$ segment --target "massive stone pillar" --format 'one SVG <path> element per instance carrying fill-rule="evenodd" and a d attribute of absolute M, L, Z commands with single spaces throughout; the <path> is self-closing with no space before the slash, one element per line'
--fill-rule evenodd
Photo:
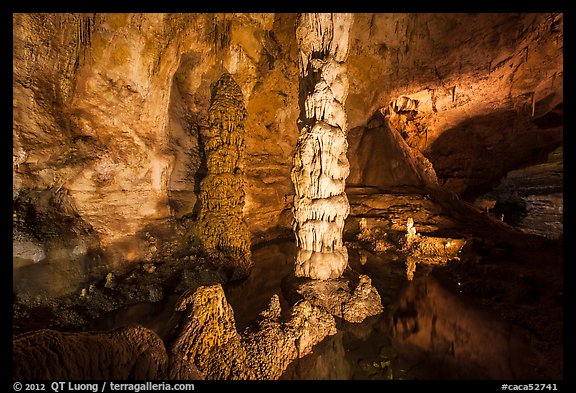
<path fill-rule="evenodd" d="M 345 192 L 345 180 L 349 173 L 349 164 L 346 156 L 347 148 L 347 118 L 343 107 L 348 91 L 345 62 L 348 54 L 349 31 L 353 20 L 353 14 L 324 14 L 312 13 L 299 15 L 296 34 L 299 45 L 300 114 L 298 125 L 300 130 L 291 175 L 295 190 L 293 210 L 293 227 L 296 236 L 298 249 L 296 258 L 295 275 L 319 279 L 337 278 L 342 274 L 348 263 L 347 249 L 342 242 L 342 232 L 345 218 L 349 215 L 349 204 Z"/>
<path fill-rule="evenodd" d="M 226 73 L 212 86 L 212 99 L 209 111 L 209 133 L 204 143 L 204 147 L 207 163 L 207 175 L 200 183 L 200 210 L 193 229 L 194 234 L 200 242 L 204 250 L 210 254 L 215 254 L 226 267 L 238 267 L 247 271 L 252 267 L 249 232 L 242 216 L 245 196 L 243 172 L 241 164 L 244 148 L 244 120 L 247 114 L 243 101 L 242 91 L 230 74 Z"/>

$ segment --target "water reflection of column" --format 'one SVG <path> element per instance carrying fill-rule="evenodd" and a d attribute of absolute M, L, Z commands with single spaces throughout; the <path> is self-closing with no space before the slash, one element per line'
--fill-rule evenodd
<path fill-rule="evenodd" d="M 345 192 L 345 180 L 349 173 L 349 165 L 346 155 L 347 147 L 347 118 L 343 107 L 349 89 L 345 63 L 348 53 L 348 37 L 353 18 L 353 14 L 300 14 L 296 34 L 299 45 L 299 70 L 301 114 L 298 123 L 300 130 L 291 175 L 295 190 L 293 213 L 293 227 L 296 236 L 298 249 L 295 270 L 295 275 L 320 279 L 338 278 L 342 274 L 348 263 L 348 252 L 342 241 L 342 232 L 345 218 L 349 215 L 349 205 Z"/>

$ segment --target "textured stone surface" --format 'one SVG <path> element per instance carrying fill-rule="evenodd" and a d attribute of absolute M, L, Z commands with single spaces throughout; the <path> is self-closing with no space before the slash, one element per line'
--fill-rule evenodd
<path fill-rule="evenodd" d="M 404 238 L 401 242 L 401 251 L 406 254 L 406 271 L 408 280 L 412 280 L 415 272 L 417 263 L 434 264 L 445 264 L 449 261 L 460 260 L 459 253 L 466 243 L 466 239 L 459 239 L 424 236 L 418 234 L 413 219 L 409 217 L 406 223 L 406 234 Z"/>
<path fill-rule="evenodd" d="M 52 330 L 41 330 L 20 335 L 13 340 L 13 380 L 161 380 L 178 378 L 187 380 L 204 378 L 195 367 L 187 363 L 181 363 L 177 360 L 170 360 L 162 341 L 153 331 L 140 327 L 129 327 L 106 332 L 64 333 Z"/>
<path fill-rule="evenodd" d="M 244 149 L 244 120 L 247 114 L 243 100 L 242 91 L 230 74 L 226 73 L 212 86 L 213 95 L 209 113 L 209 133 L 203 142 L 206 160 L 207 173 L 200 185 L 200 210 L 191 232 L 195 240 L 200 243 L 203 250 L 209 254 L 218 254 L 230 259 L 225 264 L 243 269 L 247 273 L 252 265 L 250 249 L 250 235 L 243 219 L 244 195 L 243 161 Z"/>
<path fill-rule="evenodd" d="M 334 62 L 309 62 L 308 69 L 318 66 L 326 83 L 307 101 L 299 96 L 299 51 L 296 14 L 13 14 L 13 78 L 14 326 L 20 331 L 45 325 L 80 327 L 90 318 L 134 301 L 158 301 L 172 288 L 227 281 L 221 274 L 198 269 L 199 261 L 175 252 L 199 212 L 200 183 L 206 174 L 203 137 L 209 133 L 210 84 L 228 71 L 241 88 L 247 110 L 244 171 L 246 183 L 243 213 L 253 245 L 282 235 L 292 236 L 291 213 L 295 191 L 290 174 L 298 135 L 298 113 L 325 111 L 326 117 L 341 125 L 346 123 L 350 174 L 346 180 L 351 215 L 345 220 L 345 235 L 359 242 L 357 269 L 365 268 L 384 300 L 391 279 L 372 275 L 375 258 L 404 266 L 402 246 L 408 216 L 423 238 L 448 239 L 467 234 L 466 258 L 447 267 L 462 290 L 534 333 L 531 337 L 539 353 L 551 355 L 546 370 L 562 370 L 562 188 L 563 168 L 559 163 L 546 162 L 546 155 L 563 144 L 563 15 L 558 13 L 496 14 L 355 14 L 348 38 L 350 48 L 332 48 L 338 60 L 346 58 L 346 73 Z M 530 208 L 519 224 L 505 198 L 485 215 L 465 204 L 493 190 L 500 183 L 501 195 Z M 460 196 L 422 189 L 423 177 L 431 164 L 441 187 Z M 345 116 L 326 107 L 327 85 L 338 100 L 346 97 Z M 120 285 L 115 292 L 104 286 L 104 277 L 112 271 L 120 283 L 125 272 L 130 285 Z M 311 216 L 333 219 L 320 205 L 307 210 Z M 538 232 L 539 236 L 514 231 L 508 224 Z M 189 265 L 187 269 L 166 268 L 167 261 Z M 518 197 L 508 191 L 517 187 L 523 191 Z M 321 43 L 335 39 L 327 33 Z M 337 181 L 326 189 L 340 189 Z"/>
<path fill-rule="evenodd" d="M 444 232 L 454 233 L 460 229 L 461 225 L 458 220 L 451 216 L 450 211 L 444 208 L 433 199 L 433 195 L 422 188 L 410 187 L 400 187 L 389 189 L 384 193 L 380 189 L 355 187 L 349 188 L 348 193 L 351 206 L 351 214 L 345 225 L 345 237 L 350 238 L 364 233 L 366 235 L 380 231 L 384 233 L 399 233 L 403 237 L 406 232 L 406 221 L 410 216 L 414 220 L 419 232 L 428 235 L 434 235 Z"/>
<path fill-rule="evenodd" d="M 379 314 L 384 310 L 378 292 L 371 283 L 371 279 L 365 275 L 361 275 L 353 278 L 347 276 L 334 279 L 324 280 L 307 280 L 297 279 L 287 284 L 288 296 L 294 302 L 300 299 L 304 299 L 313 305 L 327 311 L 331 314 L 352 323 L 361 323 L 367 317 Z"/>
<path fill-rule="evenodd" d="M 422 187 L 427 185 L 432 186 L 438 184 L 438 180 L 434 168 L 428 159 L 422 154 L 418 148 L 410 146 L 390 120 L 390 116 L 383 113 L 380 109 L 370 119 L 366 128 L 357 128 L 349 132 L 350 146 L 350 156 L 357 158 L 351 163 L 349 176 L 347 183 L 352 187 L 370 186 L 385 190 L 400 186 L 411 186 Z"/>
<path fill-rule="evenodd" d="M 29 221 L 30 215 L 21 217 L 32 233 L 25 232 L 15 250 L 23 257 L 17 263 L 26 265 L 39 258 L 43 249 L 51 268 L 40 262 L 37 267 L 53 273 L 53 281 L 66 275 L 66 285 L 50 296 L 77 290 L 87 277 L 103 277 L 111 270 L 121 274 L 146 257 L 148 246 L 147 231 L 158 239 L 158 249 L 179 235 L 174 221 L 197 215 L 200 180 L 206 175 L 206 167 L 202 165 L 203 148 L 199 141 L 209 127 L 210 84 L 225 72 L 231 72 L 242 89 L 248 111 L 245 128 L 255 131 L 246 144 L 246 201 L 244 209 L 251 236 L 260 241 L 260 234 L 277 227 L 289 230 L 292 187 L 289 174 L 297 130 L 292 131 L 299 109 L 287 103 L 297 102 L 296 64 L 281 59 L 295 58 L 294 15 L 245 14 L 14 14 L 14 204 L 28 203 L 15 211 L 44 210 L 44 205 L 25 195 L 61 193 L 67 196 L 68 210 L 56 205 L 36 217 L 48 228 L 57 222 L 74 218 L 80 231 L 67 237 L 58 226 L 49 229 L 66 241 L 48 240 L 38 234 L 38 223 Z M 89 253 L 85 259 L 74 258 L 73 249 L 82 242 Z M 52 258 L 52 248 L 60 254 Z M 27 236 L 37 240 L 26 243 Z M 86 233 L 92 236 L 86 243 Z"/>
<path fill-rule="evenodd" d="M 550 154 L 547 162 L 508 172 L 501 182 L 489 195 L 494 201 L 493 208 L 491 213 L 498 218 L 526 232 L 554 239 L 563 237 L 563 151 L 560 147 Z"/>
<path fill-rule="evenodd" d="M 231 73 L 242 89 L 248 114 L 245 165 L 246 192 L 244 214 L 254 244 L 275 234 L 289 232 L 293 190 L 290 174 L 298 130 L 293 126 L 299 115 L 299 87 L 295 80 L 301 59 L 296 38 L 296 14 L 14 14 L 14 63 L 13 192 L 15 201 L 25 201 L 17 195 L 64 193 L 70 209 L 55 205 L 43 219 L 49 227 L 57 215 L 75 219 L 79 234 L 70 234 L 62 246 L 35 233 L 26 233 L 38 242 L 16 244 L 17 254 L 32 256 L 24 264 L 39 258 L 39 247 L 61 272 L 78 270 L 80 275 L 104 275 L 110 270 L 122 272 L 144 257 L 147 242 L 144 233 L 152 231 L 160 243 L 175 236 L 173 221 L 198 215 L 199 182 L 206 173 L 199 138 L 208 128 L 211 83 L 224 72 Z M 351 184 L 373 186 L 412 184 L 417 180 L 400 159 L 386 160 L 393 147 L 377 147 L 381 140 L 379 128 L 368 123 L 375 113 L 395 102 L 397 108 L 417 108 L 411 119 L 401 116 L 394 127 L 433 164 L 441 185 L 468 198 L 490 191 L 508 171 L 542 157 L 561 143 L 562 118 L 552 110 L 562 101 L 562 14 L 355 14 L 348 38 L 351 44 L 346 61 L 348 83 L 334 62 L 325 65 L 325 78 L 335 96 L 342 98 L 349 83 L 346 105 Z M 69 258 L 77 245 L 88 250 L 86 259 Z M 72 269 L 67 259 L 73 259 L 89 269 Z M 68 276 L 69 291 L 83 280 Z M 346 51 L 340 45 L 333 52 L 344 59 Z M 80 239 L 88 231 L 93 239 L 87 243 Z M 29 199 L 35 210 L 43 205 Z M 53 250 L 66 258 L 52 258 Z"/>
<path fill-rule="evenodd" d="M 563 72 L 563 14 L 378 14 L 357 14 L 351 32 L 351 49 L 347 63 L 350 87 L 347 104 L 350 127 L 350 157 L 359 157 L 361 167 L 370 167 L 369 175 L 382 172 L 382 176 L 362 177 L 355 171 L 356 163 L 351 159 L 351 174 L 347 182 L 359 185 L 378 186 L 411 179 L 388 169 L 396 165 L 369 151 L 382 152 L 384 148 L 374 149 L 371 145 L 379 143 L 371 124 L 366 122 L 374 113 L 405 96 L 417 110 L 409 118 L 397 119 L 396 128 L 413 143 L 432 164 L 442 186 L 469 201 L 495 187 L 506 173 L 530 161 L 534 163 L 544 161 L 547 154 L 562 143 L 562 116 L 549 116 L 563 100 L 562 76 Z M 373 165 L 361 164 L 373 160 Z M 379 88 L 369 90 L 371 85 Z"/>
<path fill-rule="evenodd" d="M 296 148 L 291 175 L 295 191 L 293 210 L 293 225 L 298 248 L 295 264 L 295 275 L 320 279 L 338 278 L 347 266 L 348 259 L 346 247 L 342 243 L 342 233 L 344 222 L 349 212 L 349 205 L 344 191 L 346 179 L 349 173 L 349 165 L 347 155 L 347 120 L 344 106 L 348 91 L 345 61 L 348 54 L 348 37 L 353 18 L 353 14 L 323 14 L 312 13 L 299 15 L 296 32 L 300 53 L 299 64 L 300 100 L 304 101 L 299 122 L 300 133 Z"/>
<path fill-rule="evenodd" d="M 267 379 L 278 379 L 291 361 L 309 354 L 314 346 L 327 336 L 336 333 L 335 321 L 331 315 L 305 301 L 294 305 L 287 320 L 282 321 L 280 303 L 277 295 L 272 297 L 269 307 L 262 312 L 256 325 L 249 326 L 241 333 L 237 332 L 232 308 L 227 301 L 222 287 L 218 284 L 199 288 L 192 292 L 184 293 L 176 309 L 185 312 L 183 323 L 176 329 L 175 338 L 170 350 L 182 359 L 195 365 L 207 379 Z"/>

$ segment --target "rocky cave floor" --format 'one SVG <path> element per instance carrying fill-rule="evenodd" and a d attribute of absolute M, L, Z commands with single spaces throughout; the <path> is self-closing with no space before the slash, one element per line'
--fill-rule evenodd
<path fill-rule="evenodd" d="M 370 276 L 381 297 L 384 310 L 383 315 L 371 317 L 361 324 L 353 324 L 337 319 L 339 334 L 327 338 L 314 349 L 314 353 L 291 363 L 282 379 L 335 379 L 510 378 L 561 379 L 563 374 L 563 238 L 553 240 L 522 232 L 454 197 L 434 190 L 356 188 L 348 190 L 351 212 L 344 234 L 350 257 L 350 271 Z M 61 331 L 81 331 L 104 330 L 136 323 L 153 330 L 164 340 L 170 333 L 175 302 L 182 291 L 213 283 L 222 283 L 234 312 L 238 331 L 248 326 L 267 305 L 274 293 L 279 293 L 284 312 L 287 301 L 282 295 L 287 277 L 293 274 L 294 240 L 290 237 L 279 237 L 253 247 L 254 268 L 248 278 L 238 280 L 237 273 L 216 268 L 211 259 L 180 245 L 176 240 L 161 242 L 154 263 L 144 263 L 122 276 L 109 276 L 91 284 L 78 293 L 47 301 L 13 296 L 13 336 L 39 329 L 49 328 Z M 465 244 L 456 257 L 437 261 L 424 258 L 418 262 L 413 280 L 408 280 L 406 274 L 406 252 L 402 248 L 407 219 L 411 217 L 420 236 L 436 239 L 465 239 Z M 509 359 L 529 356 L 526 365 L 510 366 L 505 370 L 492 371 L 486 363 L 495 362 L 493 354 L 478 354 L 482 346 L 498 346 L 501 339 L 509 349 L 513 342 L 502 335 L 516 334 L 522 337 L 515 354 L 501 354 Z M 441 359 L 452 371 L 442 371 L 432 365 L 443 350 Z M 494 330 L 493 321 L 512 328 L 501 334 Z M 481 317 L 468 315 L 469 309 L 477 310 Z M 467 369 L 462 363 L 479 364 Z M 325 370 L 318 370 L 319 364 L 325 364 Z"/>

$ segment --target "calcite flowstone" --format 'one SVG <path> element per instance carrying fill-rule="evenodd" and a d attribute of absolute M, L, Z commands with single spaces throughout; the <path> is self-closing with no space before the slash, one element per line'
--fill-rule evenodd
<path fill-rule="evenodd" d="M 349 173 L 349 164 L 346 154 L 348 143 L 346 138 L 347 120 L 344 105 L 348 92 L 345 62 L 348 52 L 348 33 L 354 17 L 350 14 L 313 14 L 300 14 L 297 24 L 296 34 L 300 53 L 299 65 L 301 108 L 299 123 L 300 132 L 293 160 L 291 175 L 295 190 L 293 209 L 293 228 L 296 235 L 298 249 L 295 264 L 295 275 L 319 279 L 329 279 L 341 276 L 348 264 L 347 248 L 342 244 L 342 232 L 345 220 L 349 213 L 349 205 L 344 191 L 346 179 Z"/>

